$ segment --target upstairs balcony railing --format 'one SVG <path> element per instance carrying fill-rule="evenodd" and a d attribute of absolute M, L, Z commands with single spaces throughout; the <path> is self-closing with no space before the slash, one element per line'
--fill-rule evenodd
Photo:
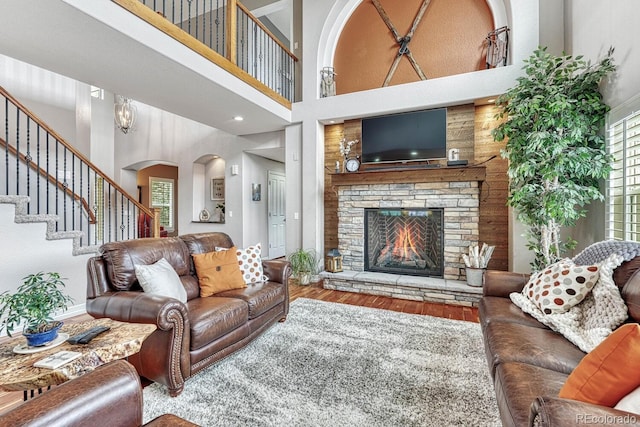
<path fill-rule="evenodd" d="M 93 164 L 83 155 L 4 89 L 0 86 L 0 115 L 3 119 L 4 128 L 0 132 L 0 151 L 2 160 L 0 164 L 0 195 L 24 195 L 30 198 L 27 208 L 27 215 L 54 215 L 58 217 L 55 232 L 82 231 L 76 253 L 86 253 L 94 251 L 101 244 L 112 241 L 127 240 L 150 235 L 160 237 L 158 213 L 142 205 Z M 152 230 L 142 228 L 150 222 L 141 219 L 154 218 Z"/>
<path fill-rule="evenodd" d="M 292 52 L 237 0 L 111 0 L 181 42 L 287 107 L 290 108 L 295 92 L 295 65 L 298 60 Z M 167 26 L 167 21 L 171 23 L 173 27 Z"/>

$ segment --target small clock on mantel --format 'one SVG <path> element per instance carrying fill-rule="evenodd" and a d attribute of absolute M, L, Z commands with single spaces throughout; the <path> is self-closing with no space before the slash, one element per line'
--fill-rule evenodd
<path fill-rule="evenodd" d="M 345 168 L 347 172 L 355 172 L 359 170 L 360 166 L 360 161 L 358 157 L 356 157 L 358 156 L 347 159 L 345 164 Z"/>

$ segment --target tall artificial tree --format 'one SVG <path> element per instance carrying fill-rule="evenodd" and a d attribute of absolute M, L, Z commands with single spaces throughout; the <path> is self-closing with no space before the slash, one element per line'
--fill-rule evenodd
<path fill-rule="evenodd" d="M 595 200 L 604 200 L 598 182 L 609 175 L 612 157 L 607 154 L 603 129 L 606 114 L 609 108 L 604 102 L 599 86 L 604 77 L 615 70 L 612 57 L 613 48 L 599 62 L 592 64 L 579 56 L 555 56 L 548 53 L 545 48 L 538 48 L 524 64 L 525 75 L 517 79 L 517 84 L 497 99 L 496 105 L 501 109 L 496 118 L 504 120 L 493 132 L 494 141 L 508 140 L 501 156 L 509 160 L 508 175 L 510 180 L 508 204 L 516 210 L 518 219 L 528 227 L 527 246 L 536 255 L 531 267 L 536 271 L 558 260 L 566 250 L 574 248 L 577 242 L 570 237 L 562 241 L 561 228 L 574 226 L 578 219 L 586 216 L 585 206 Z"/>

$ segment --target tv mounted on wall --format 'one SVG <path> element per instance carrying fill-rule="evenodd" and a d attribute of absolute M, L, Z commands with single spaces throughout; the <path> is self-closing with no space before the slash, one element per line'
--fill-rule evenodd
<path fill-rule="evenodd" d="M 446 108 L 441 108 L 367 118 L 362 119 L 362 162 L 372 164 L 378 163 L 397 162 L 422 161 L 446 158 L 446 141 L 447 113 Z"/>

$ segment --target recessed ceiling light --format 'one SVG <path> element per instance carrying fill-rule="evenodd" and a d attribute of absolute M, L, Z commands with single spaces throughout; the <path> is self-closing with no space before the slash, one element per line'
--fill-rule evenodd
<path fill-rule="evenodd" d="M 330 124 L 334 124 L 335 122 L 335 120 L 330 120 L 329 122 Z"/>
<path fill-rule="evenodd" d="M 232 118 L 236 121 L 243 121 L 244 119 L 243 117 L 238 115 L 239 116 L 235 116 Z"/>
<path fill-rule="evenodd" d="M 488 99 L 487 102 L 492 103 L 496 102 L 495 101 L 495 99 L 491 98 L 492 99 Z"/>

